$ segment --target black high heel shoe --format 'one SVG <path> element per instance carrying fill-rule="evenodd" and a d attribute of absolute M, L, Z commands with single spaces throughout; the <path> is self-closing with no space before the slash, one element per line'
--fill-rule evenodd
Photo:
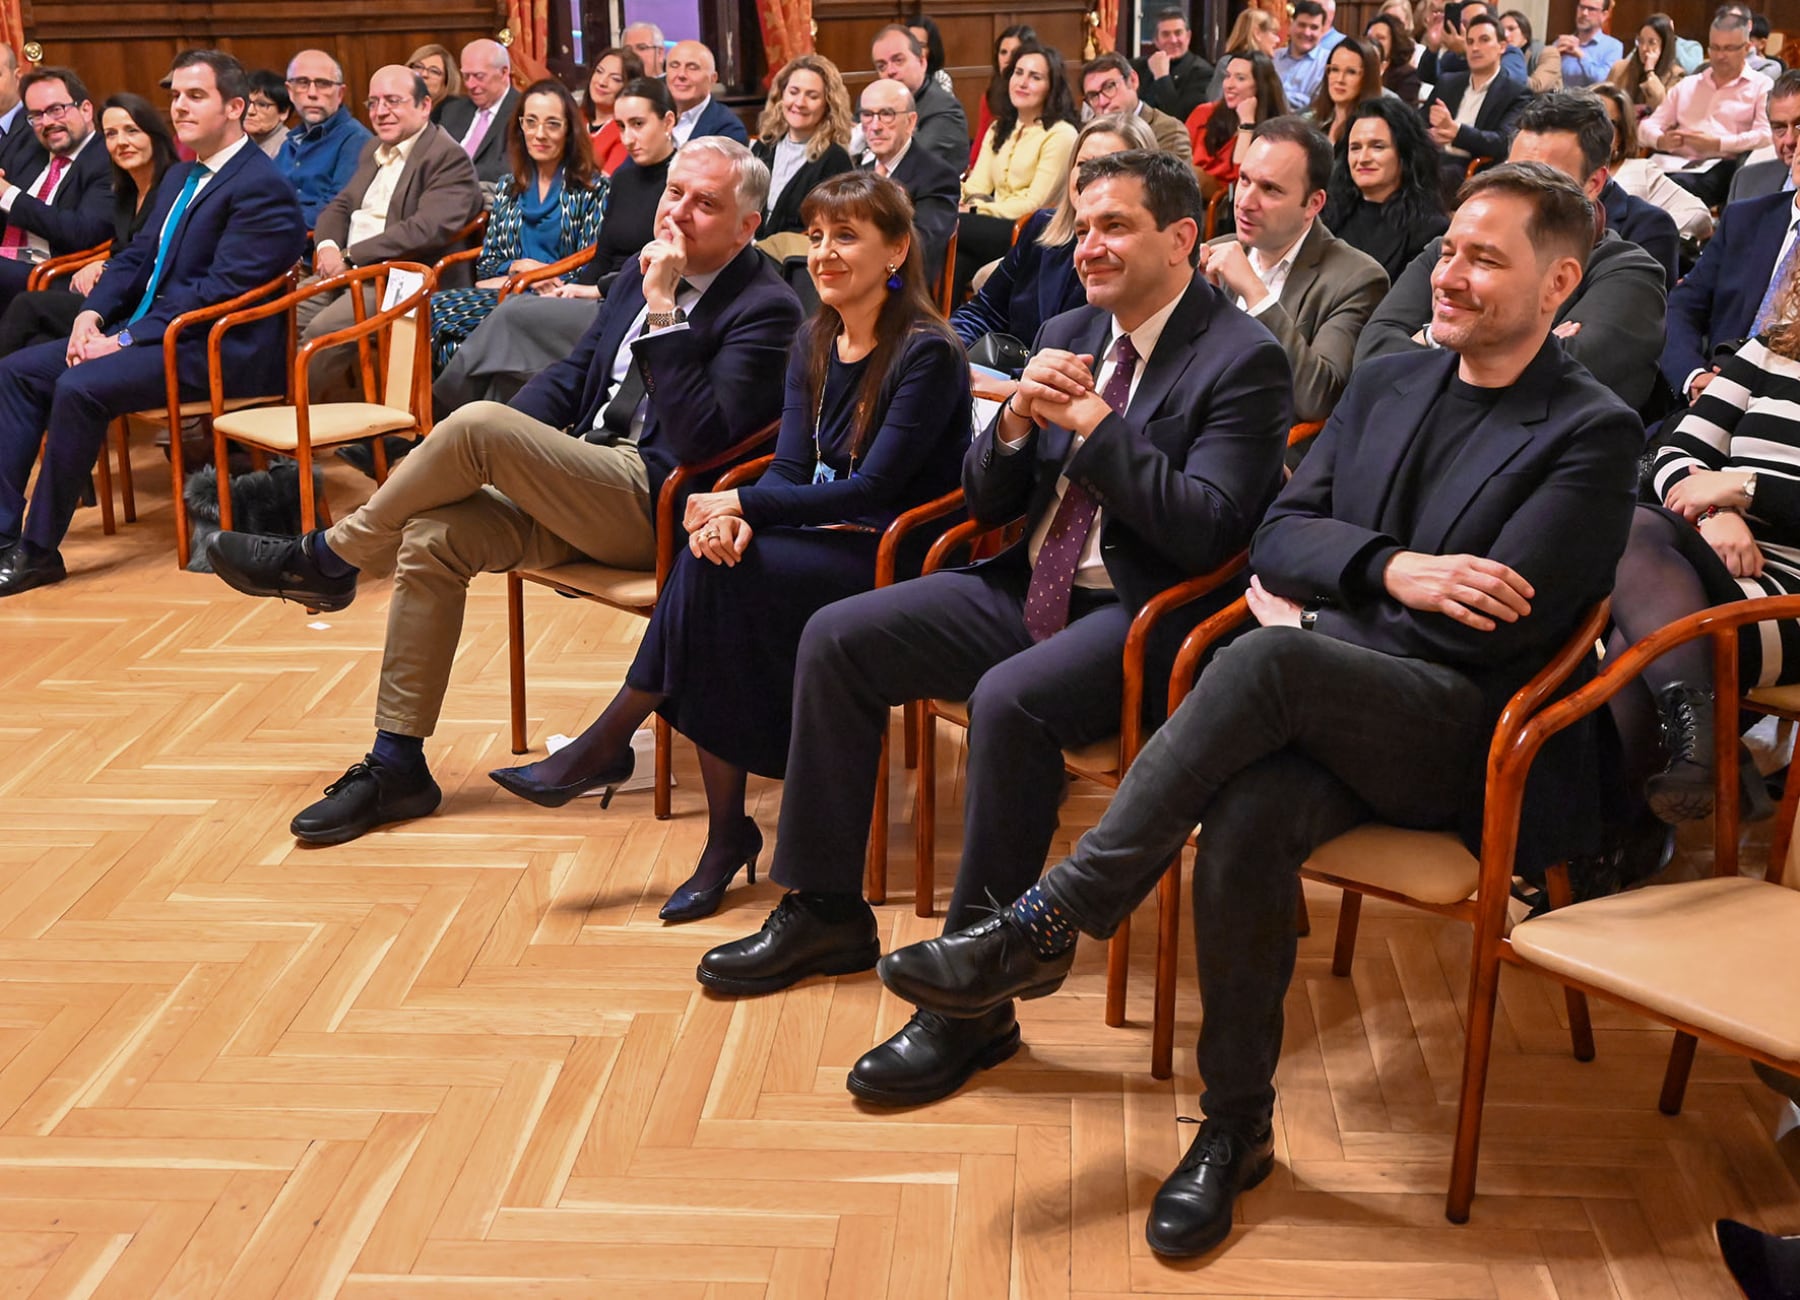
<path fill-rule="evenodd" d="M 747 870 L 748 883 L 754 885 L 756 881 L 756 861 L 763 847 L 763 837 L 754 820 L 746 817 L 741 825 L 742 837 L 738 844 L 744 851 L 732 869 L 713 886 L 704 889 L 692 887 L 691 880 L 677 888 L 659 911 L 659 917 L 666 922 L 677 923 L 701 919 L 715 913 L 740 867 Z"/>
<path fill-rule="evenodd" d="M 564 784 L 551 784 L 539 781 L 532 774 L 542 763 L 490 770 L 489 776 L 498 785 L 521 798 L 543 807 L 556 808 L 593 789 L 605 787 L 599 804 L 603 810 L 607 808 L 618 787 L 630 779 L 635 768 L 635 753 L 627 748 L 623 763 L 614 769 L 592 774 Z"/>

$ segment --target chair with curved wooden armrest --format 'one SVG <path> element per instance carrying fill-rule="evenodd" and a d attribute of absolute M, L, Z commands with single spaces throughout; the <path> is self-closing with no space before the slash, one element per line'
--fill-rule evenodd
<path fill-rule="evenodd" d="M 1703 1040 L 1790 1074 L 1800 1074 L 1800 953 L 1792 939 L 1800 930 L 1800 882 L 1785 858 L 1771 862 L 1764 880 L 1739 876 L 1738 635 L 1749 624 L 1800 618 L 1800 595 L 1745 600 L 1700 611 L 1670 624 L 1609 659 L 1601 673 L 1579 690 L 1535 712 L 1489 753 L 1489 775 L 1467 1036 L 1447 1214 L 1455 1223 L 1466 1220 L 1473 1195 L 1500 966 L 1503 962 L 1546 974 L 1569 990 L 1594 995 L 1660 1021 L 1676 1031 L 1658 1105 L 1666 1115 L 1679 1112 L 1696 1045 Z M 1600 708 L 1667 650 L 1704 638 L 1711 641 L 1715 700 L 1713 875 L 1706 879 L 1649 886 L 1574 904 L 1522 921 L 1505 934 L 1504 901 L 1526 777 L 1533 760 L 1552 736 Z"/>
<path fill-rule="evenodd" d="M 597 245 L 590 245 L 573 254 L 540 267 L 509 275 L 499 291 L 500 302 L 516 293 L 524 291 L 543 281 L 560 278 L 591 262 L 597 254 Z"/>
<path fill-rule="evenodd" d="M 1026 226 L 1036 214 L 1035 210 L 1024 215 L 1014 221 L 1010 242 L 1010 246 L 1016 246 L 1022 236 Z"/>
<path fill-rule="evenodd" d="M 321 518 L 330 523 L 329 503 L 314 494 L 313 450 L 371 438 L 377 482 L 385 482 L 388 466 L 383 434 L 423 437 L 431 428 L 429 333 L 429 297 L 436 284 L 431 267 L 399 261 L 356 268 L 299 288 L 277 300 L 226 315 L 213 325 L 207 342 L 216 465 L 226 467 L 230 441 L 295 458 L 298 470 L 302 529 L 310 532 Z M 345 289 L 355 317 L 351 325 L 301 343 L 288 364 L 293 403 L 227 411 L 223 391 L 221 344 L 229 330 L 286 312 L 292 327 L 294 306 L 311 296 Z M 364 401 L 316 403 L 310 400 L 310 365 L 315 355 L 328 348 L 353 343 L 359 356 Z M 390 306 L 370 315 L 364 287 L 371 289 L 377 304 L 384 299 L 391 274 L 397 270 L 419 276 L 419 285 Z M 230 494 L 223 486 L 219 493 L 220 528 L 228 531 L 232 525 Z"/>
<path fill-rule="evenodd" d="M 107 242 L 87 249 L 50 258 L 36 264 L 30 273 L 27 283 L 27 291 L 36 291 L 49 287 L 55 280 L 69 276 L 93 262 L 105 260 L 109 256 L 111 245 Z"/>
<path fill-rule="evenodd" d="M 1063 753 L 1064 767 L 1070 774 L 1116 789 L 1144 743 L 1145 659 L 1156 624 L 1176 610 L 1213 593 L 1243 571 L 1248 557 L 1241 553 L 1209 573 L 1192 577 L 1159 592 L 1138 609 L 1129 627 L 1122 654 L 1123 694 L 1118 735 Z M 925 917 L 934 894 L 936 789 L 935 723 L 939 718 L 966 729 L 970 722 L 966 701 L 923 700 L 920 710 L 916 847 L 917 914 Z M 1106 1024 L 1116 1027 L 1123 1024 L 1130 940 L 1128 919 L 1108 944 Z M 995 530 L 971 520 L 946 533 L 928 555 L 924 572 L 936 571 L 953 554 Z"/>
<path fill-rule="evenodd" d="M 658 494 L 655 515 L 656 560 L 654 572 L 613 567 L 585 559 L 544 569 L 516 569 L 507 573 L 507 615 L 512 753 L 528 753 L 523 595 L 526 580 L 546 586 L 568 597 L 589 600 L 649 619 L 676 558 L 681 534 L 681 514 L 687 495 L 719 471 L 729 469 L 774 442 L 780 421 L 774 421 L 707 460 L 691 465 L 678 465 L 665 480 Z M 659 714 L 654 717 L 655 753 L 654 816 L 661 821 L 671 817 L 671 735 L 668 723 Z"/>
<path fill-rule="evenodd" d="M 1209 198 L 1206 205 L 1203 232 L 1203 240 L 1210 240 L 1216 236 L 1219 212 L 1230 202 L 1230 188 L 1226 186 L 1219 189 Z"/>
<path fill-rule="evenodd" d="M 955 267 L 959 233 L 957 226 L 952 226 L 946 246 L 943 262 L 937 284 L 934 288 L 934 296 L 943 315 L 947 317 L 955 310 L 954 293 Z M 1019 226 L 1015 225 L 1014 237 L 1016 241 Z"/>
<path fill-rule="evenodd" d="M 1311 421 L 1292 424 L 1288 435 L 1287 446 L 1291 448 L 1300 445 L 1318 434 L 1324 428 L 1324 421 Z"/>
<path fill-rule="evenodd" d="M 473 263 L 479 259 L 490 214 L 485 210 L 479 213 L 454 234 L 444 245 L 452 250 L 438 259 L 432 266 L 434 287 L 443 288 L 460 288 L 473 283 L 472 270 L 467 281 L 462 281 L 464 273 L 459 268 Z"/>
<path fill-rule="evenodd" d="M 1350 974 L 1363 894 L 1373 895 L 1474 925 L 1483 901 L 1477 891 L 1480 864 L 1456 834 L 1365 823 L 1319 846 L 1301 868 L 1301 877 L 1343 890 L 1332 968 L 1339 978 Z M 1181 864 L 1178 858 L 1158 884 L 1159 918 L 1152 1042 L 1152 1076 L 1161 1079 L 1171 1074 L 1176 971 L 1180 929 Z M 1516 733 L 1520 724 L 1559 688 L 1590 653 L 1606 625 L 1610 603 L 1604 601 L 1589 612 L 1558 654 L 1510 700 L 1495 730 L 1494 753 Z M 1247 602 L 1241 598 L 1190 631 L 1177 656 L 1169 684 L 1170 713 L 1191 693 L 1204 659 L 1225 637 L 1251 620 Z M 1574 994 L 1567 1000 L 1572 1046 L 1578 1060 L 1591 1060 L 1595 1050 L 1585 1000 Z M 1565 905 L 1571 896 L 1566 869 L 1558 865 L 1548 873 L 1547 890 L 1552 906 Z M 1510 897 L 1510 870 L 1501 893 Z"/>

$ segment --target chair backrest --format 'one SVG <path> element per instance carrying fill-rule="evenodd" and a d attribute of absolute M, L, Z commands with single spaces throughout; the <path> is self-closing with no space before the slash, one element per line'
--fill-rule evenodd
<path fill-rule="evenodd" d="M 398 318 L 389 325 L 386 351 L 386 367 L 383 379 L 382 403 L 389 406 L 411 409 L 411 398 L 417 387 L 415 370 L 419 357 L 420 316 L 426 309 L 422 302 L 414 311 Z"/>
<path fill-rule="evenodd" d="M 941 311 L 947 318 L 955 309 L 956 305 L 953 298 L 959 230 L 953 226 L 948 238 L 943 262 L 935 295 Z M 1018 231 L 1015 227 L 1015 239 Z"/>

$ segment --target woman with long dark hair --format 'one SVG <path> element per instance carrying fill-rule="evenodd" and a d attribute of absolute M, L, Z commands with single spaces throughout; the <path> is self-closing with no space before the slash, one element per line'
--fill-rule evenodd
<path fill-rule="evenodd" d="M 976 128 L 973 134 L 968 163 L 972 167 L 997 113 L 1003 109 L 1008 100 L 1008 82 L 1012 58 L 1023 43 L 1037 44 L 1035 29 L 1027 24 L 1014 24 L 1004 28 L 995 41 L 992 60 L 993 71 L 980 103 Z"/>
<path fill-rule="evenodd" d="M 1663 102 L 1670 87 L 1685 74 L 1676 57 L 1676 39 L 1672 19 L 1664 13 L 1653 13 L 1640 26 L 1633 50 L 1610 68 L 1607 81 L 1624 89 L 1641 116 L 1655 111 Z"/>
<path fill-rule="evenodd" d="M 797 234 L 802 227 L 801 210 L 805 197 L 820 181 L 853 168 L 847 149 L 856 119 L 840 72 L 831 61 L 817 54 L 803 54 L 789 61 L 772 81 L 751 151 L 770 169 L 771 183 L 757 235 L 758 241 L 780 234 Z"/>
<path fill-rule="evenodd" d="M 642 62 L 634 51 L 621 47 L 611 47 L 602 51 L 595 59 L 582 109 L 583 119 L 587 127 L 597 170 L 609 178 L 629 156 L 622 139 L 621 129 L 614 115 L 615 103 L 624 86 L 644 75 Z"/>
<path fill-rule="evenodd" d="M 1406 25 L 1398 15 L 1391 13 L 1379 13 L 1367 24 L 1364 37 L 1379 50 L 1383 59 L 1382 86 L 1410 106 L 1416 106 L 1420 100 L 1422 84 L 1415 61 L 1417 47 Z"/>
<path fill-rule="evenodd" d="M 1416 111 L 1395 99 L 1384 97 L 1364 102 L 1353 112 L 1344 144 L 1339 148 L 1328 187 L 1322 220 L 1335 235 L 1381 263 L 1392 283 L 1419 252 L 1448 228 L 1438 181 L 1437 154 Z"/>
<path fill-rule="evenodd" d="M 1193 145 L 1194 163 L 1207 197 L 1221 187 L 1235 183 L 1243 151 L 1247 149 L 1249 135 L 1257 124 L 1269 118 L 1286 115 L 1290 110 L 1272 59 L 1258 50 L 1236 52 L 1226 59 L 1220 97 L 1195 109 L 1185 122 Z"/>
<path fill-rule="evenodd" d="M 697 745 L 709 810 L 708 843 L 692 876 L 672 895 L 660 913 L 669 922 L 697 919 L 715 912 L 738 869 L 755 864 L 763 837 L 744 807 L 747 772 L 778 778 L 785 773 L 796 650 L 807 619 L 825 605 L 872 587 L 880 531 L 900 513 L 956 486 L 971 426 L 968 364 L 936 311 L 913 234 L 912 203 L 896 182 L 859 170 L 828 179 L 810 193 L 802 209 L 809 242 L 808 266 L 822 305 L 790 351 L 782 422 L 773 465 L 755 485 L 692 496 L 683 514 L 689 542 L 666 581 L 623 688 L 579 738 L 547 760 L 491 774 L 500 785 L 533 802 L 556 807 L 585 790 L 615 786 L 632 774 L 631 734 L 655 711 Z"/>
<path fill-rule="evenodd" d="M 1368 41 L 1346 36 L 1328 55 L 1325 69 L 1307 115 L 1327 135 L 1334 145 L 1343 142 L 1353 113 L 1362 103 L 1381 97 L 1384 89 L 1381 78 L 1381 55 L 1379 49 Z"/>

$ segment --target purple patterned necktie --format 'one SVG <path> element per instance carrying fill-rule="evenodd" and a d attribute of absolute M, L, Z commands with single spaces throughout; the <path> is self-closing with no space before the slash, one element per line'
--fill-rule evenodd
<path fill-rule="evenodd" d="M 1099 506 L 1082 486 L 1070 480 L 1038 552 L 1027 593 L 1023 617 L 1026 629 L 1034 643 L 1041 642 L 1067 625 L 1075 574 Z M 1125 412 L 1139 356 L 1128 334 L 1122 334 L 1114 347 L 1114 369 L 1101 394 L 1102 399 L 1121 416 Z"/>

